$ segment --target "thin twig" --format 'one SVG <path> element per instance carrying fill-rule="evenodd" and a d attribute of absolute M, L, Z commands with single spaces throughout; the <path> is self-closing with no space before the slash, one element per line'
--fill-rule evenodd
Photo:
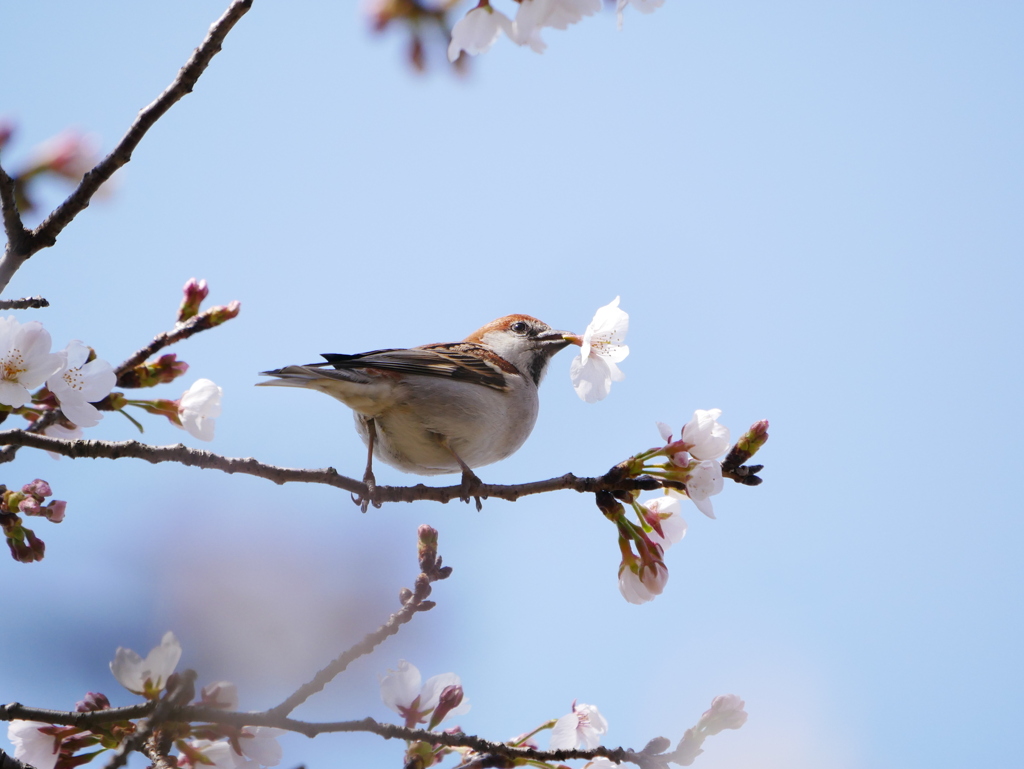
<path fill-rule="evenodd" d="M 17 207 L 15 182 L 0 165 L 0 208 L 2 212 L 5 233 L 8 241 L 5 253 L 13 250 L 18 251 L 24 249 L 30 234 L 23 224 Z"/>
<path fill-rule="evenodd" d="M 15 273 L 27 259 L 40 250 L 54 245 L 59 234 L 90 202 L 93 195 L 120 168 L 129 162 L 133 152 L 147 132 L 173 105 L 192 90 L 212 59 L 221 49 L 225 37 L 251 6 L 253 0 L 234 0 L 222 16 L 211 26 L 207 35 L 168 87 L 147 107 L 143 108 L 113 151 L 85 175 L 78 187 L 32 232 L 25 231 L 13 201 L 13 181 L 0 169 L 0 199 L 2 203 L 5 229 L 9 243 L 0 262 L 0 291 L 4 290 Z"/>
<path fill-rule="evenodd" d="M 211 317 L 214 313 L 223 312 L 223 307 L 214 307 L 202 312 L 177 326 L 172 330 L 160 333 L 148 344 L 134 353 L 115 369 L 115 374 L 119 377 L 130 371 L 136 366 L 144 362 L 161 349 L 188 338 L 197 333 L 214 327 Z"/>
<path fill-rule="evenodd" d="M 50 307 L 49 301 L 41 296 L 37 296 L 11 300 L 0 300 L 0 310 L 27 309 L 36 309 Z"/>
<path fill-rule="evenodd" d="M 365 636 L 362 641 L 345 651 L 315 675 L 313 679 L 300 687 L 284 701 L 267 712 L 285 717 L 310 697 L 320 691 L 355 660 L 370 653 L 387 638 L 396 634 L 403 625 L 411 620 L 415 614 L 432 609 L 435 602 L 426 600 L 432 591 L 431 586 L 433 582 L 445 579 L 451 574 L 451 567 L 442 567 L 442 561 L 436 552 L 436 531 L 429 526 L 420 527 L 420 566 L 422 570 L 415 582 L 415 590 L 406 594 L 402 608 L 393 614 L 381 627 Z M 429 536 L 424 538 L 425 531 Z"/>

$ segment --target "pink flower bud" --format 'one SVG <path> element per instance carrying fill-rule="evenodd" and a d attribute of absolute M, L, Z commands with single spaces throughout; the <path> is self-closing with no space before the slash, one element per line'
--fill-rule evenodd
<path fill-rule="evenodd" d="M 433 729 L 454 709 L 462 703 L 464 695 L 461 685 L 449 685 L 444 688 L 440 695 L 438 703 L 434 710 L 429 723 L 428 728 Z"/>
<path fill-rule="evenodd" d="M 728 694 L 715 697 L 709 710 L 702 715 L 697 727 L 704 730 L 708 735 L 714 735 L 726 729 L 738 729 L 744 725 L 749 715 L 743 710 L 745 703 L 741 698 L 733 694 Z"/>
<path fill-rule="evenodd" d="M 198 314 L 202 303 L 207 297 L 209 293 L 209 289 L 205 280 L 198 281 L 194 278 L 190 278 L 183 287 L 183 298 L 178 313 L 178 322 L 181 323 Z"/>
<path fill-rule="evenodd" d="M 171 382 L 188 371 L 189 365 L 183 361 L 178 361 L 175 353 L 169 353 L 161 356 L 156 361 L 139 364 L 119 377 L 117 382 L 118 386 L 128 388 L 139 388 L 150 387 Z"/>
<path fill-rule="evenodd" d="M 36 479 L 29 484 L 25 484 L 22 489 L 23 493 L 32 495 L 43 498 L 51 496 L 52 492 L 51 488 L 47 482 L 41 479 Z"/>
<path fill-rule="evenodd" d="M 96 692 L 88 692 L 82 700 L 76 703 L 75 712 L 91 712 L 108 709 L 111 707 L 108 699 L 104 694 Z"/>
<path fill-rule="evenodd" d="M 211 327 L 216 326 L 236 317 L 240 311 L 240 302 L 236 300 L 231 302 L 226 306 L 218 306 L 211 308 L 208 312 L 208 316 Z"/>
<path fill-rule="evenodd" d="M 43 510 L 43 514 L 51 523 L 61 523 L 64 519 L 67 505 L 66 501 L 60 500 L 52 500 Z"/>
<path fill-rule="evenodd" d="M 44 559 L 45 543 L 36 537 L 30 529 L 19 527 L 17 531 L 8 536 L 7 542 L 13 558 L 17 561 L 24 563 L 30 563 Z"/>
<path fill-rule="evenodd" d="M 25 496 L 18 504 L 19 513 L 20 512 L 26 515 L 35 516 L 42 515 L 40 503 L 34 496 Z"/>

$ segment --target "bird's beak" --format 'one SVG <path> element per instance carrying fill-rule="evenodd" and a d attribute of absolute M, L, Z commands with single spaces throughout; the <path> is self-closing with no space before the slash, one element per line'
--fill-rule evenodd
<path fill-rule="evenodd" d="M 571 332 L 563 331 L 552 331 L 537 337 L 537 341 L 541 342 L 557 351 L 563 349 L 570 344 L 581 345 L 581 338 Z"/>

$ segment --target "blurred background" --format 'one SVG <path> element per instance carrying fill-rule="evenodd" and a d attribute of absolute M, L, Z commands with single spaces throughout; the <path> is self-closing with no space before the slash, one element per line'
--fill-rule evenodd
<path fill-rule="evenodd" d="M 474 708 L 458 721 L 466 731 L 504 740 L 569 711 L 573 699 L 598 705 L 611 725 L 604 744 L 640 747 L 657 734 L 677 740 L 720 693 L 744 697 L 749 723 L 710 739 L 696 766 L 813 769 L 1009 766 L 1019 763 L 1023 519 L 1015 448 L 1022 428 L 1020 296 L 1024 198 L 1024 8 L 1017 2 L 668 3 L 649 17 L 628 9 L 620 32 L 611 9 L 547 38 L 543 56 L 501 40 L 458 77 L 443 58 L 444 40 L 427 38 L 423 75 L 408 65 L 409 36 L 394 26 L 380 35 L 353 4 L 255 2 L 196 87 L 150 131 L 110 190 L 19 271 L 5 296 L 45 295 L 52 307 L 15 315 L 44 322 L 58 347 L 80 338 L 115 365 L 173 323 L 182 285 L 192 275 L 210 281 L 209 305 L 241 300 L 240 317 L 173 349 L 192 369 L 152 395 L 176 399 L 195 378 L 211 378 L 226 391 L 214 442 L 204 445 L 157 417 L 142 415 L 146 439 L 360 476 L 365 455 L 346 408 L 313 391 L 254 389 L 258 371 L 338 353 L 459 339 L 492 318 L 517 311 L 581 332 L 597 308 L 619 295 L 631 318 L 626 379 L 599 405 L 580 402 L 568 382 L 571 352 L 558 355 L 542 388 L 541 419 L 523 451 L 479 473 L 486 482 L 517 483 L 568 473 L 591 476 L 658 442 L 656 419 L 680 428 L 696 408 L 720 408 L 735 437 L 758 418 L 772 420 L 761 487 L 726 486 L 711 521 L 687 503 L 688 537 L 668 552 L 669 587 L 653 604 L 630 606 L 618 595 L 616 534 L 588 497 L 566 492 L 486 505 L 391 504 L 362 516 L 344 492 L 132 460 L 59 460 L 25 448 L 0 479 L 11 487 L 42 476 L 69 505 L 64 523 L 33 525 L 48 547 L 41 564 L 3 560 L 1 699 L 67 710 L 89 689 L 132 704 L 106 668 L 119 644 L 145 653 L 173 629 L 201 682 L 236 681 L 246 710 L 268 708 L 386 618 L 416 574 L 415 527 L 433 524 L 454 577 L 434 588 L 437 604 L 295 713 L 303 719 L 396 718 L 379 700 L 378 677 L 404 657 L 424 673 L 458 672 Z M 2 160 L 15 169 L 42 140 L 74 126 L 109 152 L 139 110 L 163 91 L 228 2 L 198 0 L 185 4 L 4 3 L 0 113 L 18 124 Z M 399 766 L 402 745 L 366 735 L 287 736 L 283 766 Z M 115 440 L 140 437 L 129 421 L 110 413 L 86 437 Z M 41 215 L 70 188 L 41 186 Z M 379 464 L 380 483 L 419 482 Z"/>

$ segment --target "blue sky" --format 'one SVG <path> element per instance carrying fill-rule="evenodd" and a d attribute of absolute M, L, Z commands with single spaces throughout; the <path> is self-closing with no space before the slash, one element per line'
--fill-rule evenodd
<path fill-rule="evenodd" d="M 651 17 L 628 13 L 621 33 L 609 12 L 562 32 L 548 31 L 544 56 L 501 41 L 460 80 L 436 62 L 426 77 L 407 70 L 401 35 L 375 36 L 349 4 L 256 2 L 197 86 L 144 139 L 108 200 L 95 203 L 16 275 L 8 295 L 44 294 L 53 307 L 18 315 L 43 321 L 58 346 L 78 337 L 115 364 L 172 323 L 181 285 L 192 275 L 209 280 L 212 303 L 243 302 L 240 318 L 177 349 L 192 367 L 186 379 L 157 392 L 171 398 L 200 376 L 226 389 L 214 452 L 359 475 L 364 453 L 346 408 L 315 393 L 252 388 L 258 371 L 336 353 L 459 339 L 494 317 L 521 311 L 577 331 L 616 294 L 632 317 L 625 379 L 602 404 L 583 404 L 568 385 L 569 352 L 556 357 L 542 389 L 542 416 L 525 448 L 480 474 L 488 482 L 522 482 L 570 472 L 590 476 L 657 442 L 656 419 L 681 427 L 695 408 L 719 407 L 735 434 L 762 417 L 772 421 L 761 488 L 728 487 L 716 500 L 717 521 L 688 508 L 689 535 L 668 553 L 669 587 L 652 605 L 628 606 L 617 593 L 615 532 L 588 498 L 569 492 L 486 506 L 390 505 L 362 516 L 342 493 L 133 461 L 59 461 L 24 449 L 0 480 L 12 486 L 43 476 L 70 505 L 61 526 L 37 527 L 49 546 L 40 565 L 5 564 L 3 700 L 69 708 L 90 688 L 128 705 L 105 667 L 119 644 L 145 652 L 172 628 L 202 681 L 236 680 L 246 709 L 269 707 L 397 607 L 397 590 L 413 581 L 416 525 L 434 524 L 454 577 L 434 590 L 439 606 L 358 664 L 296 715 L 312 719 L 390 718 L 377 693 L 377 676 L 405 657 L 427 674 L 459 672 L 474 707 L 460 725 L 490 738 L 508 738 L 567 711 L 573 699 L 599 705 L 611 725 L 606 744 L 640 747 L 659 733 L 677 740 L 718 693 L 745 697 L 749 724 L 711 739 L 696 766 L 807 769 L 1012 766 L 1018 754 L 1023 527 L 1015 446 L 1022 427 L 1020 292 L 1022 273 L 1024 11 L 1018 3 L 668 3 Z M 108 151 L 140 110 L 169 83 L 225 2 L 4 5 L 0 111 L 20 124 L 4 165 L 15 166 L 34 144 L 71 125 L 96 134 Z M 397 765 L 401 748 L 366 735 L 287 739 L 286 765 Z M 145 440 L 208 447 L 149 417 Z M 112 413 L 88 436 L 116 440 L 134 437 L 131 424 Z M 382 483 L 418 482 L 381 466 Z"/>

